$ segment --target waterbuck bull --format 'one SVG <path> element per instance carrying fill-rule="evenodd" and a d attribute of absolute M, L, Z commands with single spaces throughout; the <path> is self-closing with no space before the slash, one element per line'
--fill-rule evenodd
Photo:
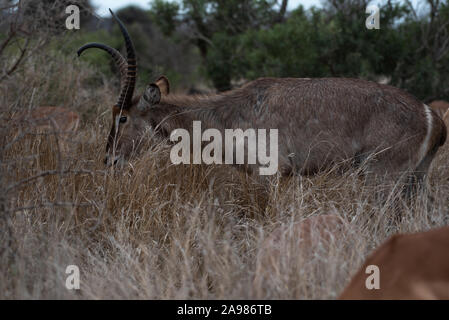
<path fill-rule="evenodd" d="M 284 176 L 292 173 L 313 174 L 337 163 L 347 163 L 353 166 L 358 166 L 370 159 L 364 171 L 395 178 L 404 172 L 413 173 L 413 177 L 422 180 L 438 148 L 446 139 L 446 128 L 442 120 L 430 108 L 408 93 L 393 87 L 359 79 L 337 78 L 261 78 L 228 92 L 204 96 L 171 95 L 168 79 L 162 76 L 155 82 L 148 85 L 141 96 L 133 98 L 137 72 L 135 50 L 124 24 L 111 12 L 118 24 L 125 40 L 127 55 L 126 59 L 116 50 L 104 44 L 90 42 L 78 49 L 78 55 L 88 48 L 99 48 L 110 54 L 118 67 L 121 75 L 121 91 L 117 102 L 112 109 L 112 127 L 108 137 L 105 163 L 112 164 L 127 160 L 136 150 L 147 128 L 165 137 L 169 137 L 172 131 L 179 128 L 185 129 L 192 135 L 193 121 L 200 121 L 203 129 L 214 128 L 222 132 L 226 129 L 247 129 L 251 128 L 278 129 L 278 169 Z"/>

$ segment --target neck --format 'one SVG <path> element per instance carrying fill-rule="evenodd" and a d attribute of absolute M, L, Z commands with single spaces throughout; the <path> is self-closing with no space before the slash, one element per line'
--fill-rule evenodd
<path fill-rule="evenodd" d="M 200 121 L 202 130 L 210 128 L 215 128 L 221 131 L 227 128 L 227 116 L 232 115 L 232 110 L 239 106 L 235 105 L 227 105 L 224 95 L 204 96 L 166 96 L 161 102 L 161 104 L 152 111 L 151 115 L 153 119 L 165 133 L 169 135 L 174 130 L 178 128 L 182 128 L 192 132 L 193 121 Z"/>

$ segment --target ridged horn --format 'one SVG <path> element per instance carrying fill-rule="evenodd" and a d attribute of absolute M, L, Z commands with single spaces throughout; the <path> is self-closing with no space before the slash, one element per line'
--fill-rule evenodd
<path fill-rule="evenodd" d="M 125 109 L 130 108 L 136 81 L 137 73 L 137 65 L 134 46 L 130 38 L 129 34 L 121 20 L 109 9 L 113 17 L 119 25 L 120 29 L 125 41 L 127 56 L 126 60 L 117 50 L 101 43 L 88 43 L 78 49 L 77 53 L 79 57 L 84 50 L 91 48 L 97 48 L 108 52 L 114 60 L 115 64 L 119 68 L 121 76 L 120 80 L 121 86 L 121 90 L 116 106 Z"/>
<path fill-rule="evenodd" d="M 136 81 L 137 73 L 137 64 L 135 55 L 135 51 L 134 47 L 127 30 L 124 25 L 119 18 L 115 15 L 111 9 L 109 9 L 113 17 L 119 25 L 122 34 L 124 38 L 126 47 L 127 55 L 127 72 L 125 82 L 121 89 L 121 93 L 117 102 L 117 106 L 121 108 L 128 108 L 131 104 L 132 99 Z"/>
<path fill-rule="evenodd" d="M 120 83 L 122 88 L 121 92 L 123 89 L 123 87 L 126 81 L 127 69 L 127 63 L 125 59 L 120 53 L 120 52 L 110 46 L 99 43 L 89 43 L 84 45 L 78 49 L 77 54 L 79 56 L 81 55 L 84 50 L 91 48 L 97 48 L 105 51 L 110 54 L 113 59 L 116 66 L 119 69 L 120 73 Z"/>

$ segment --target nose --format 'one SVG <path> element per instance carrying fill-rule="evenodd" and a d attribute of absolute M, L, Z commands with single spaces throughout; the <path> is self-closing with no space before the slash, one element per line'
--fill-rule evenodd
<path fill-rule="evenodd" d="M 103 161 L 104 164 L 107 165 L 109 161 L 109 158 L 110 157 L 106 156 Z M 118 160 L 117 156 L 114 160 L 113 164 L 115 165 L 118 161 Z"/>
<path fill-rule="evenodd" d="M 120 159 L 121 159 L 120 155 L 116 155 L 115 157 L 110 156 L 112 155 L 107 155 L 104 159 L 104 161 L 103 161 L 105 165 L 109 166 L 118 164 Z"/>

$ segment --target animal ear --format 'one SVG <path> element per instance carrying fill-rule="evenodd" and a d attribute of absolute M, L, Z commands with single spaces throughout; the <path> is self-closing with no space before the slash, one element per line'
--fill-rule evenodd
<path fill-rule="evenodd" d="M 154 104 L 158 104 L 160 102 L 161 96 L 161 91 L 158 85 L 157 85 L 153 83 L 146 88 L 143 98 L 152 105 Z"/>
<path fill-rule="evenodd" d="M 148 86 L 147 87 L 137 106 L 138 110 L 143 112 L 146 111 L 152 106 L 159 103 L 161 98 L 161 93 L 160 88 L 155 84 L 153 83 Z"/>
<path fill-rule="evenodd" d="M 164 95 L 168 95 L 170 90 L 170 85 L 168 80 L 167 77 L 166 77 L 162 75 L 157 79 L 155 83 L 159 88 L 163 96 Z"/>

